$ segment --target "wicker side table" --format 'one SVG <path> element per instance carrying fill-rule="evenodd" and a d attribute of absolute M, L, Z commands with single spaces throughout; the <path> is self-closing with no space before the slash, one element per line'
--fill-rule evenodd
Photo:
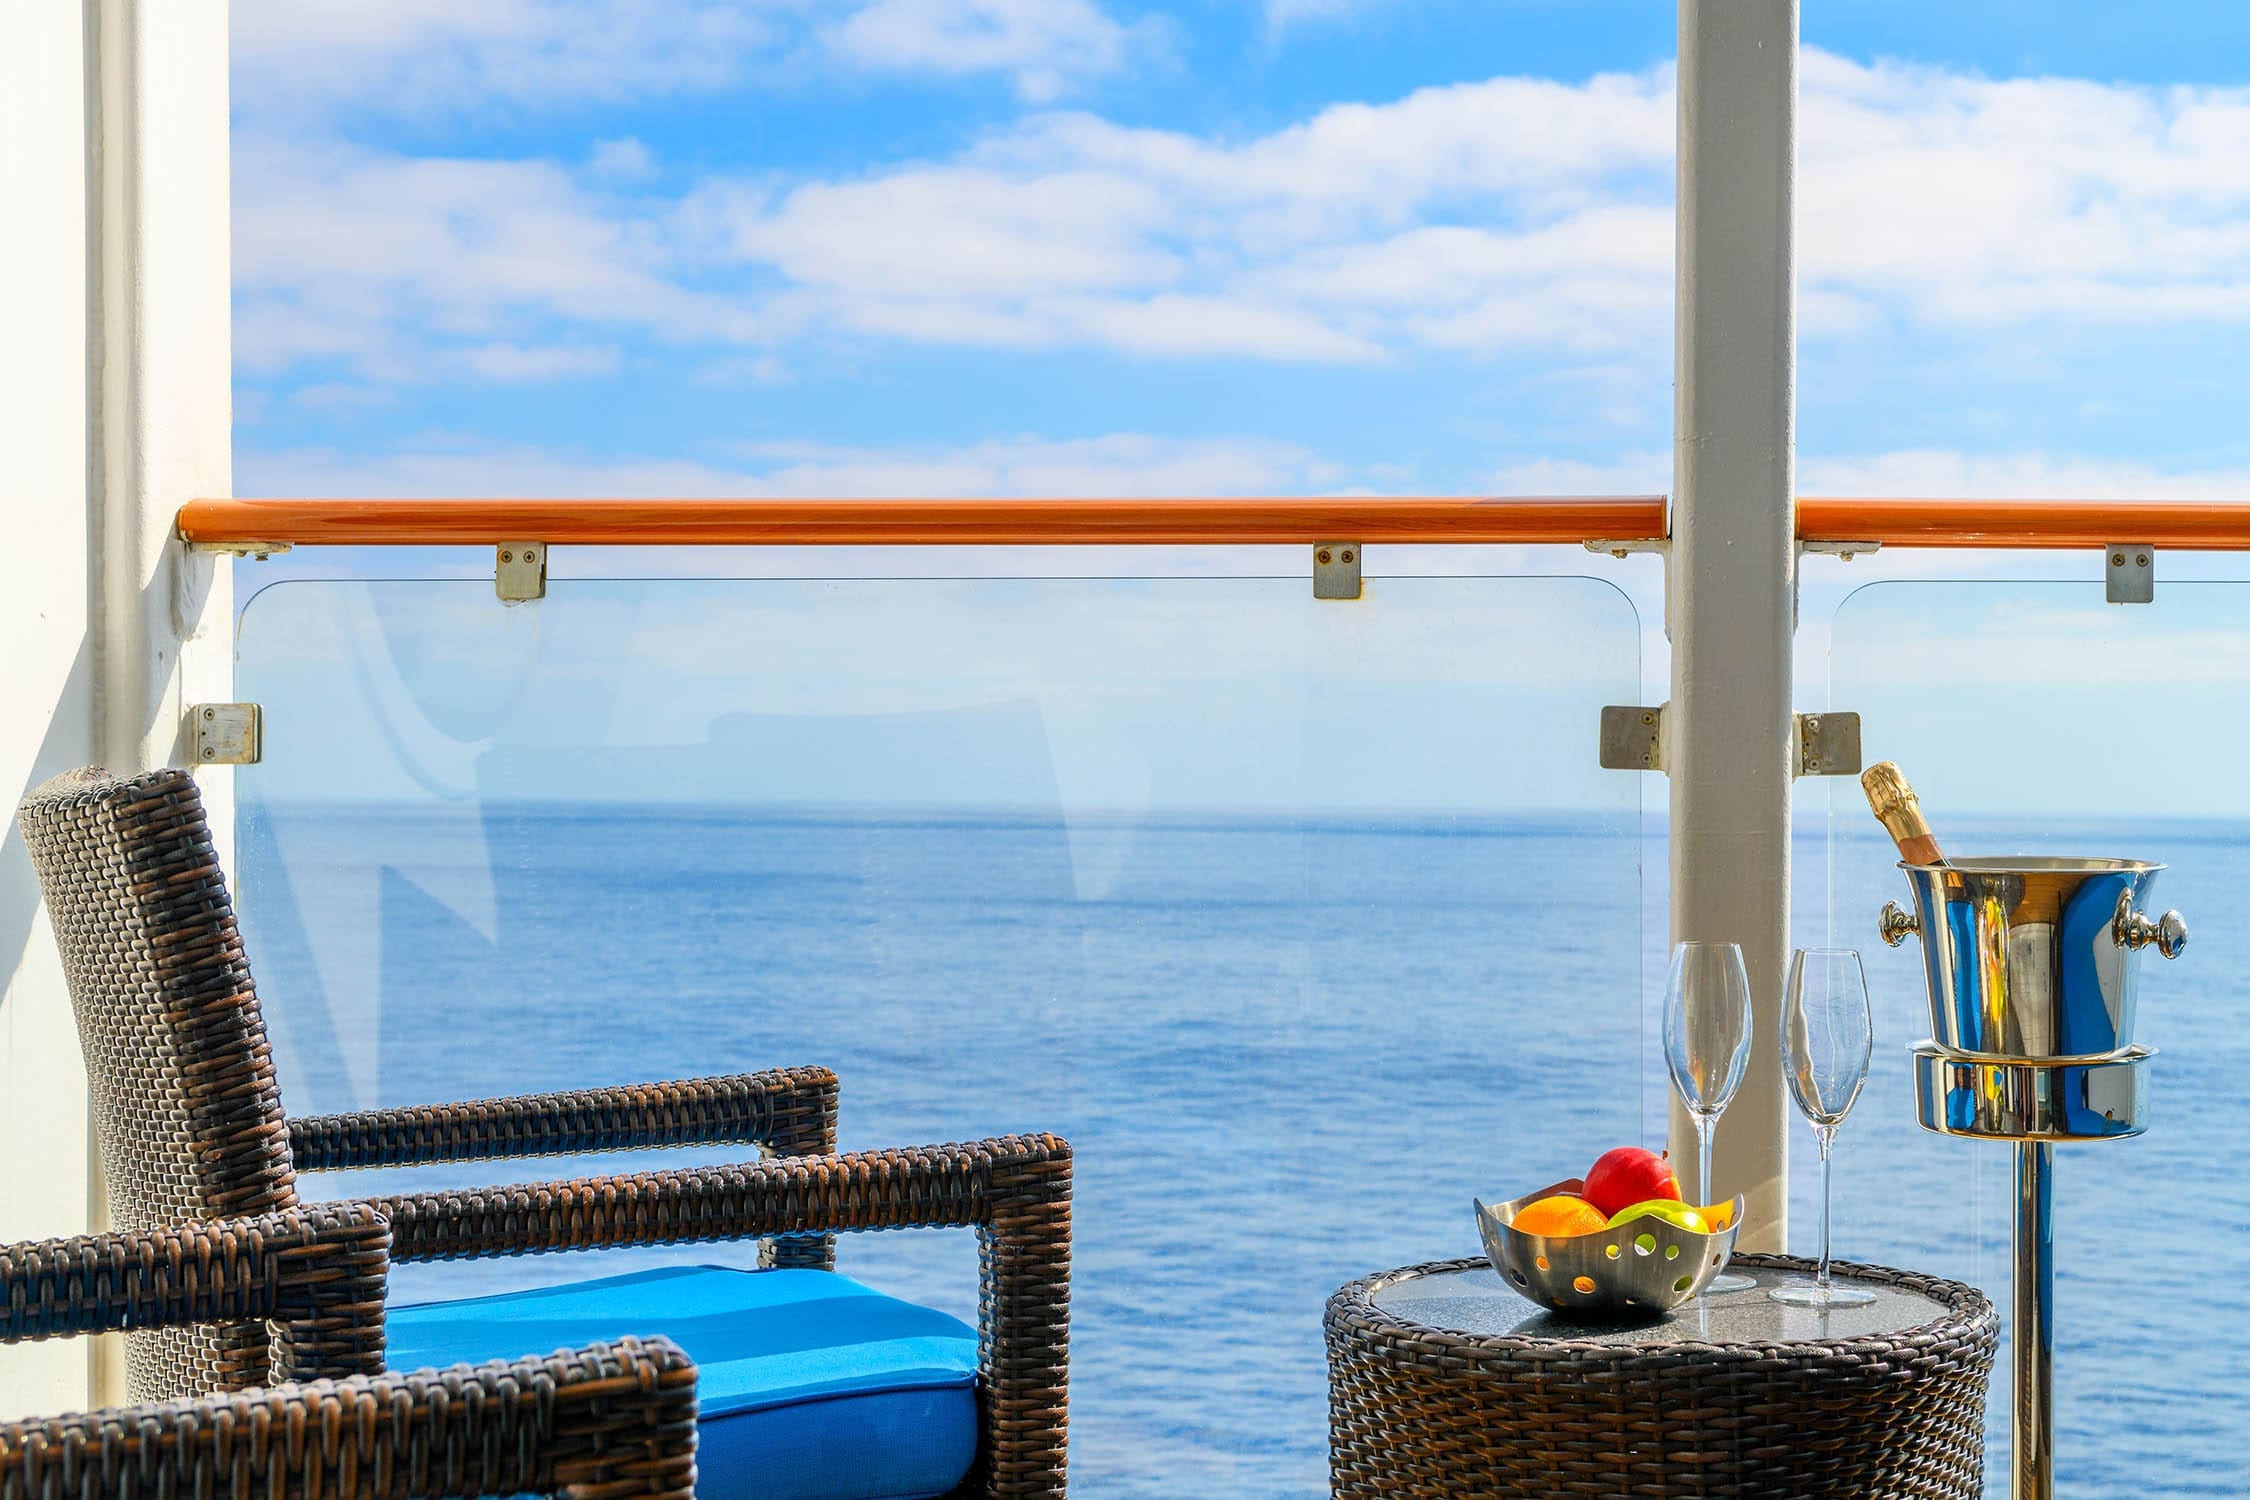
<path fill-rule="evenodd" d="M 1984 1402 L 2000 1324 L 1992 1304 L 1972 1287 L 1904 1272 L 1838 1263 L 1838 1277 L 1878 1291 L 1875 1304 L 1823 1312 L 1772 1303 L 1765 1288 L 1809 1277 L 1810 1262 L 1744 1255 L 1731 1268 L 1755 1275 L 1760 1288 L 1697 1300 L 1657 1323 L 1589 1324 L 1542 1312 L 1506 1289 L 1483 1259 L 1430 1264 L 1376 1275 L 1343 1286 L 1327 1304 L 1333 1494 L 1342 1497 L 1762 1497 L 1766 1500 L 1975 1500 L 1982 1494 Z"/>

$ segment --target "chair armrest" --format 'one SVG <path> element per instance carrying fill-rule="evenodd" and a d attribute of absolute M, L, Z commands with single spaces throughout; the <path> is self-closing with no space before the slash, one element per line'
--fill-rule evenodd
<path fill-rule="evenodd" d="M 781 1234 L 905 1227 L 989 1227 L 1025 1190 L 1049 1187 L 1067 1203 L 1070 1148 L 1055 1136 L 1039 1134 L 939 1145 L 707 1165 L 663 1171 L 379 1196 L 361 1200 L 391 1222 L 394 1260 L 423 1261 L 625 1246 L 757 1238 Z"/>
<path fill-rule="evenodd" d="M 1062 1497 L 1066 1466 L 1071 1148 L 1055 1136 L 1040 1133 L 970 1142 L 457 1191 L 385 1196 L 367 1200 L 392 1223 L 395 1259 L 424 1260 L 913 1226 L 973 1226 L 979 1231 L 981 1398 L 978 1466 L 960 1495 Z"/>
<path fill-rule="evenodd" d="M 713 1144 L 756 1144 L 790 1156 L 834 1150 L 838 1087 L 836 1074 L 823 1067 L 802 1067 L 728 1076 L 297 1118 L 288 1123 L 293 1164 L 302 1172 Z"/>
<path fill-rule="evenodd" d="M 0 1246 L 0 1343 L 74 1335 L 196 1325 L 270 1321 L 273 1370 L 294 1379 L 377 1372 L 383 1369 L 383 1301 L 391 1232 L 379 1212 L 363 1204 L 334 1202 L 258 1216 Z"/>
<path fill-rule="evenodd" d="M 691 1500 L 694 1481 L 696 1368 L 669 1340 L 628 1338 L 539 1358 L 299 1384 L 0 1425 L 0 1500 L 147 1495 L 256 1496 L 269 1500 L 380 1494 L 395 1500 L 530 1493 Z"/>

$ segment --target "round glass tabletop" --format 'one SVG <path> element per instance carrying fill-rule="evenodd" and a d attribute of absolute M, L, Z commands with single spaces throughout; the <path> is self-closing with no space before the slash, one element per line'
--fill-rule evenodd
<path fill-rule="evenodd" d="M 1374 1306 L 1395 1318 L 1434 1329 L 1479 1336 L 1508 1336 L 1643 1346 L 1693 1343 L 1830 1341 L 1900 1332 L 1950 1315 L 1948 1307 L 1932 1298 L 1881 1282 L 1860 1280 L 1838 1273 L 1833 1282 L 1874 1291 L 1873 1303 L 1823 1309 L 1777 1304 L 1766 1292 L 1783 1284 L 1811 1284 L 1812 1273 L 1735 1263 L 1730 1269 L 1751 1277 L 1757 1285 L 1738 1292 L 1702 1296 L 1659 1318 L 1632 1322 L 1575 1319 L 1540 1308 L 1508 1288 L 1489 1265 L 1400 1279 L 1372 1293 Z"/>

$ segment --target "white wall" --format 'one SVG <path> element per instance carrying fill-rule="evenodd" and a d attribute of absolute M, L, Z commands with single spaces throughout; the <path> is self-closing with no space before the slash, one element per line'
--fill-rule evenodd
<path fill-rule="evenodd" d="M 0 12 L 0 196 L 9 224 L 0 252 L 0 502 L 8 558 L 0 585 L 0 785 L 11 814 L 0 848 L 0 1242 L 80 1232 L 99 1221 L 84 1081 L 62 976 L 11 808 L 20 795 L 52 773 L 93 762 L 131 770 L 172 761 L 185 702 L 227 698 L 231 601 L 225 569 L 184 555 L 171 537 L 171 515 L 186 497 L 229 491 L 226 6 L 213 0 L 42 0 Z M 0 1349 L 0 1415 L 83 1406 L 97 1373 L 84 1342 Z M 219 827 L 227 826 L 224 778 L 212 778 Z"/>
<path fill-rule="evenodd" d="M 0 512 L 5 515 L 11 560 L 0 598 L 0 784 L 10 803 L 43 777 L 92 759 L 94 714 L 89 632 L 92 604 L 87 342 L 88 326 L 84 23 L 76 5 L 10 6 L 0 33 L 0 199 L 18 227 L 0 253 L 0 453 Z M 0 843 L 0 1146 L 0 1242 L 71 1231 L 88 1221 L 89 1140 L 77 1048 L 61 978 L 20 835 L 11 820 Z M 82 1390 L 84 1358 L 68 1345 L 0 1349 L 0 1411 L 20 1412 L 32 1394 Z"/>

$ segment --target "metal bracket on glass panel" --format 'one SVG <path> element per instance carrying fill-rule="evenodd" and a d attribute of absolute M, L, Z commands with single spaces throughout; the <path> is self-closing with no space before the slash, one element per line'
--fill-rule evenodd
<path fill-rule="evenodd" d="M 291 551 L 293 543 L 281 541 L 252 541 L 190 542 L 186 544 L 190 552 L 230 555 L 263 561 L 274 555 Z"/>
<path fill-rule="evenodd" d="M 546 592 L 548 547 L 540 542 L 503 542 L 496 547 L 495 585 L 498 598 L 504 602 L 521 602 L 541 599 Z"/>
<path fill-rule="evenodd" d="M 1793 772 L 1795 776 L 1856 775 L 1862 768 L 1861 725 L 1859 715 L 1850 711 L 1797 714 Z"/>
<path fill-rule="evenodd" d="M 1313 596 L 1322 600 L 1355 600 L 1362 597 L 1362 547 L 1355 542 L 1321 542 L 1314 545 Z"/>
<path fill-rule="evenodd" d="M 2105 549 L 2105 585 L 2107 602 L 2114 604 L 2145 604 L 2153 602 L 2155 589 L 2154 548 L 2146 544 L 2112 544 Z"/>
<path fill-rule="evenodd" d="M 1603 706 L 1600 717 L 1599 763 L 1603 768 L 1663 771 L 1663 706 L 1612 706 Z"/>
<path fill-rule="evenodd" d="M 199 703 L 189 707 L 189 741 L 194 761 L 197 765 L 254 764 L 262 759 L 262 709 L 257 703 Z"/>
<path fill-rule="evenodd" d="M 1660 537 L 1636 539 L 1587 539 L 1582 545 L 1591 553 L 1607 553 L 1613 557 L 1622 559 L 1634 554 L 1669 555 L 1669 539 Z"/>
<path fill-rule="evenodd" d="M 1847 563 L 1860 554 L 1873 554 L 1881 550 L 1880 541 L 1860 541 L 1856 540 L 1834 541 L 1823 540 L 1819 541 L 1799 541 L 1800 554 L 1816 554 L 1834 556 Z"/>

